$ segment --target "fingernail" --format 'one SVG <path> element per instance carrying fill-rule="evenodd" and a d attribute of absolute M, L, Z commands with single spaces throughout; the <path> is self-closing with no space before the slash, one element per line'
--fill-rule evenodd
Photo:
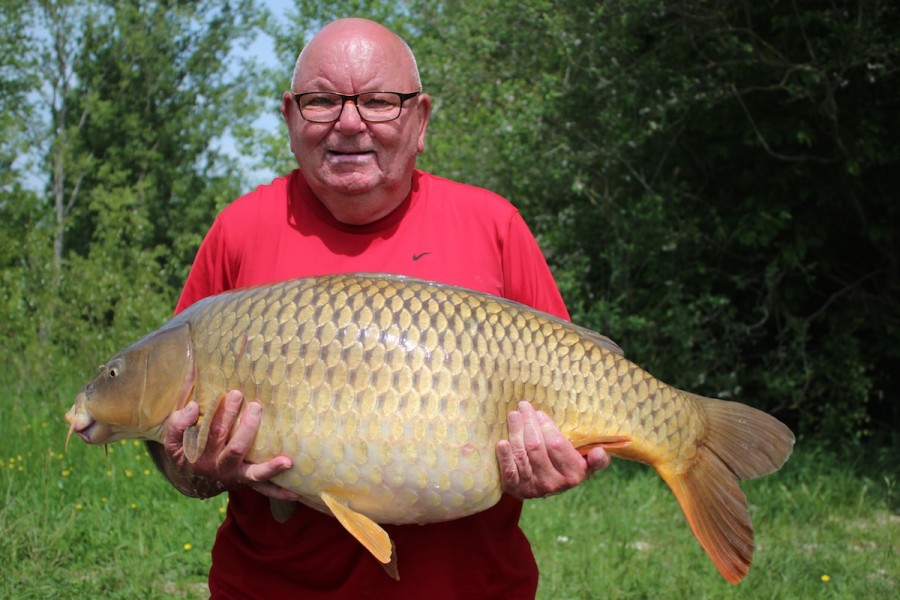
<path fill-rule="evenodd" d="M 261 405 L 254 402 L 249 405 L 247 411 L 248 409 L 248 415 L 253 416 L 257 416 L 261 414 Z"/>

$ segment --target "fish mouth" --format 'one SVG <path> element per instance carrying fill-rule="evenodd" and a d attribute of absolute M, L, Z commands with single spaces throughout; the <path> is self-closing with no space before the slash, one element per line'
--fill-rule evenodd
<path fill-rule="evenodd" d="M 77 433 L 85 443 L 92 444 L 92 434 L 96 431 L 98 423 L 85 406 L 87 395 L 82 391 L 78 395 L 72 408 L 66 413 L 65 418 L 70 425 L 66 439 L 65 447 L 67 449 L 69 441 L 73 433 Z"/>
<path fill-rule="evenodd" d="M 66 437 L 65 448 L 67 450 L 69 442 L 74 431 L 85 443 L 92 444 L 91 434 L 96 429 L 97 421 L 89 417 L 88 422 L 78 422 L 74 420 L 72 421 Z"/>

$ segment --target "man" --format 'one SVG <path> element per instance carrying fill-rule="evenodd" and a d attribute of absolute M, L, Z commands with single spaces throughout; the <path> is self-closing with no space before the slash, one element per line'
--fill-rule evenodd
<path fill-rule="evenodd" d="M 363 19 L 343 19 L 324 27 L 304 49 L 297 60 L 291 91 L 284 94 L 281 108 L 299 169 L 235 201 L 220 214 L 201 245 L 176 310 L 181 310 L 203 297 L 237 287 L 313 275 L 343 272 L 388 272 L 425 278 L 504 296 L 567 318 L 564 304 L 536 242 L 514 207 L 491 192 L 442 179 L 415 169 L 416 155 L 422 151 L 432 100 L 422 92 L 415 60 L 405 42 L 384 27 Z M 172 416 L 172 431 L 164 445 L 151 448 L 155 458 L 175 486 L 187 495 L 206 497 L 229 490 L 228 512 L 213 549 L 210 590 L 216 598 L 527 598 L 534 597 L 538 573 L 529 545 L 518 525 L 523 498 L 543 496 L 569 489 L 609 463 L 602 448 L 583 458 L 545 415 L 523 402 L 508 418 L 510 439 L 499 442 L 496 451 L 506 494 L 496 506 L 468 518 L 430 525 L 385 526 L 396 544 L 400 581 L 391 580 L 367 551 L 330 516 L 302 506 L 283 525 L 271 518 L 267 496 L 292 501 L 296 496 L 268 481 L 291 466 L 287 456 L 256 465 L 243 462 L 259 424 L 260 405 L 250 401 L 245 408 L 239 391 L 231 391 L 214 418 L 206 452 L 193 466 L 185 461 L 182 451 L 183 430 L 198 418 L 194 402 Z M 230 434 L 239 412 L 242 420 Z"/>

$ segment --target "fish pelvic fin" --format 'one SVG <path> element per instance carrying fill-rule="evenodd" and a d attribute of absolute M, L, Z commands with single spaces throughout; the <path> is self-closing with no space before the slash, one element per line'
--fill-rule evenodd
<path fill-rule="evenodd" d="M 706 398 L 684 392 L 699 403 L 705 415 L 707 427 L 703 438 L 698 441 L 697 453 L 688 468 L 675 471 L 665 464 L 659 465 L 657 470 L 675 494 L 694 534 L 723 577 L 732 584 L 740 582 L 748 573 L 754 549 L 753 534 L 746 498 L 738 484 L 739 480 L 754 479 L 777 471 L 792 453 L 795 435 L 783 424 L 768 414 L 743 404 Z"/>
<path fill-rule="evenodd" d="M 297 507 L 297 503 L 293 501 L 275 499 L 270 497 L 269 500 L 270 510 L 273 517 L 278 523 L 284 523 L 288 521 L 295 512 Z"/>
<path fill-rule="evenodd" d="M 331 493 L 323 491 L 319 494 L 321 499 L 347 531 L 357 539 L 381 564 L 387 574 L 395 580 L 399 580 L 396 555 L 394 544 L 389 535 L 383 528 L 368 517 L 352 509 L 339 499 L 337 492 Z"/>

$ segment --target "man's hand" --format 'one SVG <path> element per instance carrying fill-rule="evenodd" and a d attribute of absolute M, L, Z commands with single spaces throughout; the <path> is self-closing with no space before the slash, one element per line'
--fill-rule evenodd
<path fill-rule="evenodd" d="M 603 448 L 594 448 L 584 458 L 563 435 L 549 416 L 542 412 L 535 411 L 530 402 L 520 402 L 517 410 L 508 415 L 509 440 L 500 440 L 496 447 L 496 454 L 499 461 L 503 491 L 521 499 L 542 497 L 563 492 L 580 484 L 594 473 L 608 467 L 611 458 Z"/>
<path fill-rule="evenodd" d="M 196 462 L 192 464 L 185 458 L 183 448 L 184 431 L 198 420 L 199 406 L 191 400 L 184 408 L 170 415 L 169 425 L 164 443 L 165 451 L 179 472 L 189 471 L 191 476 L 218 482 L 225 489 L 232 489 L 240 485 L 248 485 L 263 494 L 278 499 L 294 501 L 298 499 L 297 495 L 270 482 L 271 478 L 291 468 L 291 459 L 285 456 L 279 456 L 259 464 L 245 462 L 245 458 L 253 443 L 260 424 L 261 406 L 256 402 L 249 403 L 244 409 L 240 421 L 231 436 L 231 430 L 240 413 L 244 398 L 240 391 L 232 391 L 227 393 L 212 418 L 206 447 Z"/>

